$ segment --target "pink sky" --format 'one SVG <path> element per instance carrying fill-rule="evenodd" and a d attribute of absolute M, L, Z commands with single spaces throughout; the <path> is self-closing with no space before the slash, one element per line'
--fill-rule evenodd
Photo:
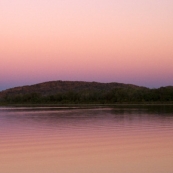
<path fill-rule="evenodd" d="M 6 0 L 0 2 L 0 90 L 21 85 L 28 85 L 41 82 L 55 80 L 75 80 L 105 82 L 116 82 L 129 83 L 146 86 L 151 88 L 169 85 L 173 85 L 173 1 L 171 0 L 113 0 L 94 0 L 90 1 L 78 0 L 65 0 L 61 1 L 57 0 Z"/>

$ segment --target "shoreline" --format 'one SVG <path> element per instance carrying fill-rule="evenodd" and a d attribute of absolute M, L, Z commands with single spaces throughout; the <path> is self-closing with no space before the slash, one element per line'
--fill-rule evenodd
<path fill-rule="evenodd" d="M 108 104 L 92 103 L 84 103 L 78 104 L 80 103 L 74 104 L 76 103 L 62 104 L 59 103 L 55 104 L 48 103 L 46 104 L 28 103 L 20 104 L 14 104 L 4 103 L 0 103 L 0 107 L 122 107 L 126 106 L 126 107 L 130 106 L 128 107 L 143 106 L 173 106 L 173 102 L 156 103 L 156 102 L 154 103 L 118 103 Z"/>

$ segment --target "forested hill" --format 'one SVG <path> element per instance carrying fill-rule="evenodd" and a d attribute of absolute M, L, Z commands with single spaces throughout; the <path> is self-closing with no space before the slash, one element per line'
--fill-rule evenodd
<path fill-rule="evenodd" d="M 13 88 L 0 92 L 0 102 L 3 103 L 113 103 L 130 102 L 128 103 L 135 102 L 162 102 L 173 101 L 173 86 L 158 88 L 160 89 L 151 89 L 144 87 L 140 87 L 135 85 L 118 83 L 104 83 L 92 82 L 70 81 L 53 81 L 27 86 L 17 87 Z"/>
<path fill-rule="evenodd" d="M 117 83 L 105 83 L 91 82 L 73 81 L 49 81 L 51 82 L 46 82 L 33 85 L 29 86 L 25 86 L 17 87 L 5 90 L 5 91 L 0 92 L 0 97 L 9 96 L 13 96 L 26 94 L 37 93 L 42 95 L 43 96 L 54 95 L 58 93 L 77 92 L 77 93 L 84 92 L 90 92 L 109 91 L 116 88 L 140 88 L 140 87 L 133 85 Z"/>

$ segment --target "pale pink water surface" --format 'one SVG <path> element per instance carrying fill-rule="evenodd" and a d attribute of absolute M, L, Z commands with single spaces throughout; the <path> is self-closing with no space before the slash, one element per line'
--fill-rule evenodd
<path fill-rule="evenodd" d="M 102 107 L 92 108 L 75 108 L 71 109 L 67 108 L 8 108 L 0 107 L 0 172 L 3 173 L 106 173 L 164 173 L 173 173 L 173 113 L 172 109 L 162 108 L 151 108 L 146 107 L 140 108 L 119 108 L 115 107 L 109 108 Z"/>

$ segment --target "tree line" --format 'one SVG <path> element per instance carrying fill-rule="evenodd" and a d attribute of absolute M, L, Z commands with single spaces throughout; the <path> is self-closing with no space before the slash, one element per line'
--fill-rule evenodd
<path fill-rule="evenodd" d="M 163 87 L 158 89 L 136 88 L 116 88 L 109 91 L 101 91 L 103 90 L 97 91 L 87 90 L 79 92 L 74 91 L 62 92 L 51 95 L 43 95 L 39 93 L 32 93 L 12 95 L 7 95 L 0 101 L 4 103 L 15 104 L 25 104 L 29 103 L 34 104 L 34 103 L 43 104 L 71 104 L 92 103 L 106 104 L 123 103 L 135 103 L 156 102 L 172 102 L 173 100 L 173 87 Z"/>

